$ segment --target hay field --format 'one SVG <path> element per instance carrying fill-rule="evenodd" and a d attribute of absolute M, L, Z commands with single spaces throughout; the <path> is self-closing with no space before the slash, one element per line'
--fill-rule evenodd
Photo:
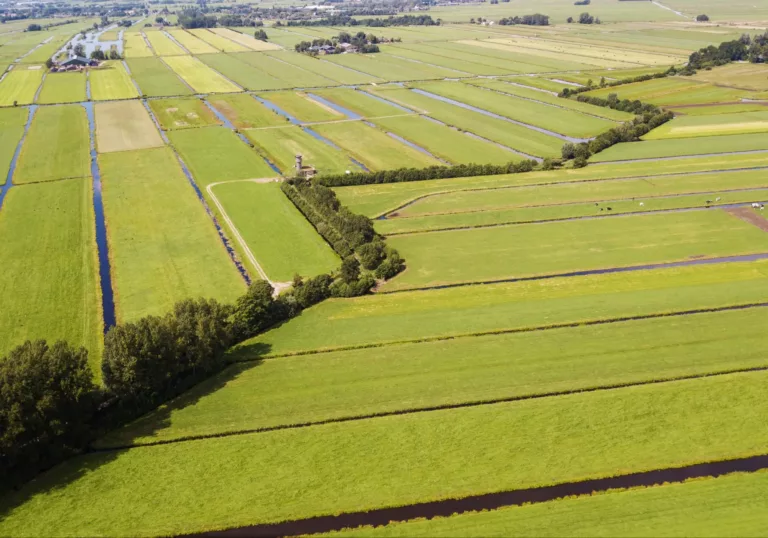
<path fill-rule="evenodd" d="M 124 101 L 126 102 L 104 103 L 95 106 L 96 131 L 96 148 L 101 153 L 141 149 L 161 146 L 165 144 L 146 110 L 139 101 Z"/>

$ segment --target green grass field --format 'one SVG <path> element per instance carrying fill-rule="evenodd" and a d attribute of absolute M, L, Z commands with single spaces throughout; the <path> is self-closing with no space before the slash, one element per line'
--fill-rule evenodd
<path fill-rule="evenodd" d="M 373 217 L 388 213 L 411 201 L 426 195 L 479 188 L 492 188 L 574 181 L 587 181 L 601 179 L 651 177 L 712 171 L 731 171 L 768 166 L 768 156 L 764 153 L 697 157 L 673 160 L 630 162 L 587 167 L 579 169 L 566 169 L 518 174 L 433 180 L 413 182 L 385 184 L 377 184 L 339 188 L 335 189 L 341 202 L 353 211 Z"/>
<path fill-rule="evenodd" d="M 162 315 L 171 310 L 174 303 L 183 299 L 199 297 L 214 298 L 224 302 L 231 302 L 244 291 L 244 283 L 222 245 L 211 221 L 182 172 L 171 150 L 167 148 L 110 153 L 99 157 L 103 186 L 103 193 L 109 238 L 113 280 L 119 322 L 129 322 L 147 315 Z"/>
<path fill-rule="evenodd" d="M 288 63 L 282 62 L 265 53 L 255 52 L 245 52 L 231 55 L 235 58 L 255 68 L 260 72 L 282 81 L 281 88 L 300 88 L 323 87 L 337 85 L 338 83 L 331 79 L 293 65 Z"/>
<path fill-rule="evenodd" d="M 138 96 L 138 92 L 129 75 L 120 61 L 110 61 L 103 63 L 101 68 L 89 71 L 91 94 L 94 101 L 109 100 L 132 99 Z"/>
<path fill-rule="evenodd" d="M 206 54 L 219 52 L 219 50 L 185 30 L 169 30 L 168 33 L 171 37 L 181 44 L 184 48 L 192 54 Z"/>
<path fill-rule="evenodd" d="M 198 29 L 190 30 L 191 34 L 207 43 L 216 49 L 225 52 L 238 52 L 250 50 L 248 48 L 225 37 L 219 35 L 208 29 L 200 28 Z"/>
<path fill-rule="evenodd" d="M 761 501 L 768 493 L 768 473 L 760 472 L 752 474 L 734 474 L 721 477 L 626 491 L 619 491 L 522 507 L 510 507 L 487 512 L 472 512 L 449 517 L 398 523 L 376 528 L 358 528 L 322 535 L 327 537 L 342 538 L 349 536 L 377 538 L 382 537 L 462 537 L 563 536 L 585 536 L 602 537 L 629 536 L 719 536 L 723 535 L 758 536 L 763 532 L 765 523 L 761 513 Z"/>
<path fill-rule="evenodd" d="M 765 133 L 768 129 L 768 110 L 756 112 L 747 112 L 728 114 L 720 114 L 712 116 L 685 116 L 679 117 L 655 129 L 643 137 L 647 140 L 670 139 L 726 135 Z"/>
<path fill-rule="evenodd" d="M 83 178 L 44 184 L 16 187 L 9 192 L 0 211 L 0 254 L 4 267 L 0 281 L 0 322 L 5 329 L 0 332 L 0 356 L 25 340 L 43 338 L 49 341 L 64 339 L 74 345 L 87 347 L 94 370 L 98 371 L 101 349 L 102 321 L 90 179 Z"/>
<path fill-rule="evenodd" d="M 52 107 L 42 107 L 37 110 L 21 151 L 13 180 L 17 184 L 49 181 L 66 178 L 75 178 L 90 177 L 90 143 L 87 116 L 84 108 L 78 104 Z"/>
<path fill-rule="evenodd" d="M 55 528 L 57 534 L 174 534 L 360 510 L 599 477 L 763 453 L 768 434 L 762 426 L 768 407 L 763 393 L 768 374 L 759 372 L 461 409 L 432 412 L 308 428 L 204 440 L 83 456 L 71 460 L 4 500 L 6 517 L 0 524 L 2 534 L 41 534 Z M 71 504 L 84 497 L 90 500 L 73 511 Z"/>
<path fill-rule="evenodd" d="M 333 80 L 340 84 L 365 84 L 383 82 L 385 81 L 380 78 L 355 71 L 315 57 L 283 51 L 274 51 L 266 53 L 272 57 L 278 59 L 320 76 Z"/>
<path fill-rule="evenodd" d="M 374 98 L 369 94 L 365 92 L 348 88 L 332 88 L 334 89 L 315 90 L 312 93 L 364 117 L 368 118 L 379 117 L 396 116 L 410 113 L 412 112 Z"/>
<path fill-rule="evenodd" d="M 37 101 L 40 104 L 69 103 L 86 101 L 86 77 L 84 73 L 70 72 L 68 73 L 49 73 L 44 82 Z"/>
<path fill-rule="evenodd" d="M 742 62 L 724 65 L 708 71 L 704 70 L 699 71 L 693 78 L 696 80 L 727 86 L 759 91 L 764 91 L 768 90 L 768 70 L 765 65 L 757 63 L 740 63 Z"/>
<path fill-rule="evenodd" d="M 137 58 L 126 60 L 132 75 L 144 95 L 153 97 L 162 96 L 189 95 L 192 91 L 163 61 L 155 57 L 149 57 L 145 58 Z"/>
<path fill-rule="evenodd" d="M 245 179 L 272 177 L 276 175 L 261 157 L 255 151 L 244 144 L 231 130 L 221 127 L 207 127 L 205 128 L 172 131 L 168 133 L 172 144 L 181 156 L 201 188 L 215 182 Z"/>
<path fill-rule="evenodd" d="M 390 137 L 384 133 L 359 121 L 348 122 L 328 123 L 315 125 L 311 128 L 316 131 L 350 153 L 356 159 L 366 165 L 369 169 L 378 170 L 391 168 L 410 167 L 421 168 L 427 166 L 441 164 L 437 160 Z"/>
<path fill-rule="evenodd" d="M 380 77 L 389 81 L 412 81 L 440 79 L 448 77 L 454 78 L 468 75 L 459 71 L 412 61 L 383 53 L 367 55 L 357 55 L 353 54 L 335 55 L 328 57 L 328 61 L 362 72 Z"/>
<path fill-rule="evenodd" d="M 270 110 L 255 99 L 251 95 L 243 94 L 235 94 L 233 95 L 226 95 L 210 96 L 206 99 L 237 128 L 242 129 L 279 126 L 285 126 L 289 125 L 288 120 L 284 117 Z"/>
<path fill-rule="evenodd" d="M 736 135 L 705 136 L 690 138 L 648 140 L 640 142 L 624 143 L 618 144 L 590 158 L 590 162 L 606 162 L 624 160 L 661 158 L 669 157 L 749 151 L 768 150 L 768 137 L 762 134 L 734 134 Z"/>
<path fill-rule="evenodd" d="M 246 181 L 220 184 L 211 190 L 222 205 L 270 280 L 286 282 L 291 280 L 296 273 L 308 277 L 330 272 L 338 267 L 340 259 L 282 192 L 276 182 L 260 183 Z"/>
<path fill-rule="evenodd" d="M 198 93 L 216 93 L 239 92 L 240 88 L 201 62 L 197 58 L 190 56 L 172 56 L 163 59 L 168 66 Z"/>
<path fill-rule="evenodd" d="M 414 343 L 270 360 L 254 365 L 235 366 L 181 398 L 100 441 L 98 446 L 121 446 L 293 424 L 455 404 L 545 394 L 765 366 L 768 361 L 759 351 L 761 324 L 768 321 L 766 308 L 745 311 L 715 313 L 517 334 L 480 336 L 423 343 Z M 233 408 L 242 410 L 235 417 L 230 414 Z M 743 326 L 752 330 L 734 330 Z"/>
<path fill-rule="evenodd" d="M 461 282 L 482 281 L 612 267 L 685 260 L 694 257 L 711 257 L 762 252 L 768 247 L 768 236 L 760 229 L 720 211 L 617 217 L 607 223 L 601 220 L 589 220 L 474 229 L 450 232 L 437 232 L 391 237 L 388 244 L 400 251 L 407 262 L 406 271 L 383 286 L 385 290 L 416 288 Z"/>
<path fill-rule="evenodd" d="M 149 57 L 153 56 L 153 52 L 148 46 L 141 32 L 132 32 L 124 32 L 124 45 L 125 57 L 129 59 Z"/>
<path fill-rule="evenodd" d="M 420 89 L 446 97 L 531 125 L 547 129 L 559 134 L 576 137 L 587 137 L 594 136 L 615 127 L 617 123 L 570 110 L 562 109 L 509 96 L 460 83 L 441 82 L 439 83 L 422 83 L 415 86 Z"/>
<path fill-rule="evenodd" d="M 253 36 L 253 32 L 249 30 L 247 33 L 243 33 L 227 28 L 213 28 L 209 30 L 217 35 L 235 43 L 241 45 L 247 49 L 263 52 L 268 51 L 280 50 L 281 47 L 273 43 L 258 40 Z"/>
<path fill-rule="evenodd" d="M 202 62 L 221 73 L 247 90 L 266 90 L 281 89 L 290 87 L 290 85 L 279 79 L 264 72 L 241 60 L 240 55 L 232 54 L 209 54 L 198 57 Z"/>
<path fill-rule="evenodd" d="M 316 168 L 318 174 L 339 174 L 351 169 L 356 171 L 360 170 L 343 151 L 315 138 L 297 126 L 277 129 L 250 129 L 242 132 L 256 147 L 263 154 L 287 175 L 291 175 L 295 164 L 295 155 L 300 154 L 303 158 L 303 162 Z"/>
<path fill-rule="evenodd" d="M 749 204 L 759 200 L 768 199 L 768 188 L 735 192 L 716 190 L 691 194 L 647 197 L 603 199 L 599 202 L 580 202 L 561 204 L 547 204 L 537 207 L 514 207 L 473 211 L 452 212 L 443 214 L 417 216 L 406 218 L 390 218 L 375 225 L 377 232 L 389 236 L 419 232 L 457 229 L 461 228 L 554 221 L 586 217 L 606 217 L 642 213 L 705 208 L 714 203 L 715 206 L 731 204 Z"/>
<path fill-rule="evenodd" d="M 483 79 L 467 81 L 472 85 L 487 88 L 496 91 L 530 100 L 540 101 L 546 103 L 559 107 L 590 115 L 595 116 L 614 121 L 623 122 L 632 120 L 635 116 L 629 113 L 615 110 L 605 107 L 599 107 L 569 99 L 560 98 L 551 94 L 535 90 L 525 88 L 498 80 Z M 523 84 L 531 77 L 526 77 Z"/>
<path fill-rule="evenodd" d="M 163 146 L 164 143 L 154 123 L 141 102 L 135 100 L 110 103 L 103 103 L 95 105 L 96 139 L 96 148 L 101 153 L 141 149 Z"/>
<path fill-rule="evenodd" d="M 330 300 L 303 312 L 301 316 L 244 344 L 237 354 L 249 359 L 259 355 L 279 355 L 429 339 L 539 327 L 554 324 L 679 311 L 763 301 L 768 293 L 768 262 L 761 262 L 680 267 L 620 274 L 590 275 L 579 278 L 562 278 L 431 290 L 427 296 L 421 291 L 386 294 L 348 300 Z"/>
<path fill-rule="evenodd" d="M 304 92 L 272 92 L 261 94 L 260 97 L 273 104 L 302 122 L 321 122 L 341 120 L 346 119 L 346 116 L 319 102 L 314 100 Z"/>
<path fill-rule="evenodd" d="M 522 156 L 498 146 L 492 142 L 484 141 L 420 116 L 411 115 L 407 116 L 374 119 L 374 123 L 385 131 L 394 133 L 425 149 L 437 157 L 454 164 L 468 164 L 472 163 L 483 164 L 503 164 L 522 160 Z"/>
<path fill-rule="evenodd" d="M 563 142 L 561 139 L 500 119 L 488 116 L 475 111 L 469 110 L 425 96 L 403 88 L 391 87 L 386 89 L 378 88 L 371 90 L 373 94 L 395 102 L 448 124 L 502 144 L 527 154 L 542 157 L 554 157 L 560 155 Z"/>
<path fill-rule="evenodd" d="M 171 56 L 188 54 L 184 50 L 163 32 L 159 31 L 151 31 L 145 33 L 146 36 L 155 53 L 159 56 Z"/>
<path fill-rule="evenodd" d="M 0 106 L 11 106 L 15 104 L 29 104 L 33 102 L 37 91 L 42 81 L 44 72 L 41 66 L 36 66 L 28 68 L 24 66 L 17 66 L 5 76 L 0 84 Z"/>
<path fill-rule="evenodd" d="M 217 119 L 215 115 L 205 104 L 202 99 L 161 99 L 148 101 L 149 105 L 162 128 L 166 130 L 181 129 L 207 126 L 212 125 L 221 125 L 221 122 Z"/>
<path fill-rule="evenodd" d="M 5 178 L 9 171 L 10 165 L 15 151 L 24 133 L 24 128 L 28 115 L 28 110 L 24 108 L 9 108 L 7 109 L 0 109 L 0 181 L 4 182 Z"/>

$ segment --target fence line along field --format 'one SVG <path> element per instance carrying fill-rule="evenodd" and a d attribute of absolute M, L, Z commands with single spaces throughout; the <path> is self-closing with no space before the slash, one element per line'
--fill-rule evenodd
<path fill-rule="evenodd" d="M 335 2 L 333 9 L 279 3 L 50 5 L 42 19 L 34 6 L 8 6 L 0 33 L 0 227 L 0 536 L 193 535 L 209 532 L 290 536 L 635 536 L 760 535 L 767 523 L 762 505 L 768 456 L 768 364 L 763 345 L 768 312 L 768 76 L 764 3 L 638 2 L 545 0 L 421 6 Z"/>

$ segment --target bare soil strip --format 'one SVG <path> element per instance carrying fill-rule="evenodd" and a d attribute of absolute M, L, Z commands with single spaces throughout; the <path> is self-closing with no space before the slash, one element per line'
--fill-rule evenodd
<path fill-rule="evenodd" d="M 768 455 L 756 455 L 749 457 L 696 464 L 680 467 L 662 469 L 553 485 L 472 496 L 459 499 L 449 499 L 395 507 L 309 518 L 272 524 L 266 524 L 188 535 L 228 538 L 255 537 L 278 537 L 316 534 L 364 526 L 376 526 L 422 518 L 449 517 L 455 514 L 551 501 L 565 497 L 585 495 L 611 490 L 657 486 L 670 483 L 678 483 L 697 478 L 712 478 L 736 472 L 754 472 L 768 468 Z"/>
<path fill-rule="evenodd" d="M 768 221 L 763 216 L 752 211 L 750 207 L 732 207 L 724 210 L 729 214 L 743 221 L 753 225 L 766 232 L 768 232 Z"/>

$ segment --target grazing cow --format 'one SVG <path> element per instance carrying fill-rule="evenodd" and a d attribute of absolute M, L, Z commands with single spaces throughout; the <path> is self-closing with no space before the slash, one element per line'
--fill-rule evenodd
<path fill-rule="evenodd" d="M 641 202 L 639 203 L 640 207 L 642 207 L 645 205 L 643 204 L 645 203 Z"/>

